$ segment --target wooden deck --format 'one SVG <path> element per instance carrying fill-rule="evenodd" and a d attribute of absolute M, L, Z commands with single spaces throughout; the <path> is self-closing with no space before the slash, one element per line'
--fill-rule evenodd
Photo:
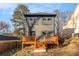
<path fill-rule="evenodd" d="M 23 36 L 22 39 L 22 50 L 23 48 L 24 43 L 25 44 L 29 45 L 27 44 L 33 44 L 34 45 L 34 49 L 39 49 L 37 50 L 42 49 L 46 49 L 47 48 L 46 45 L 49 44 L 57 44 L 58 46 L 58 36 L 44 36 L 43 40 L 45 40 L 43 42 L 39 42 L 36 40 L 36 36 Z"/>

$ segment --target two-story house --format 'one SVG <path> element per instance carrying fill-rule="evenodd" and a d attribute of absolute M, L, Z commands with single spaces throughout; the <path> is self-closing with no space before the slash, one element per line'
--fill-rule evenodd
<path fill-rule="evenodd" d="M 58 27 L 56 26 L 58 26 L 57 21 L 58 21 L 56 17 L 57 15 L 56 14 L 46 13 L 29 13 L 31 14 L 26 14 L 24 15 L 25 17 L 26 28 L 25 26 L 26 30 L 26 35 L 31 36 L 32 35 L 36 35 L 38 37 L 43 36 L 41 35 L 45 34 L 49 36 L 57 35 L 57 31 Z M 28 32 L 29 32 L 29 33 L 28 34 Z"/>

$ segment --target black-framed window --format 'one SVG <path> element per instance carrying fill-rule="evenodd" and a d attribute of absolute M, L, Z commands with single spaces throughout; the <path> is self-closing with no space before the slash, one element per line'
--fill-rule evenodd
<path fill-rule="evenodd" d="M 30 24 L 36 23 L 33 25 L 38 25 L 38 18 L 36 17 L 28 17 L 28 20 Z"/>
<path fill-rule="evenodd" d="M 53 19 L 49 18 L 48 17 L 48 21 L 51 21 Z"/>
<path fill-rule="evenodd" d="M 46 21 L 46 18 L 43 18 L 43 21 Z"/>
<path fill-rule="evenodd" d="M 30 21 L 33 21 L 33 18 L 30 18 Z"/>
<path fill-rule="evenodd" d="M 52 23 L 52 18 L 47 17 L 42 19 L 42 24 L 45 25 L 51 25 Z"/>

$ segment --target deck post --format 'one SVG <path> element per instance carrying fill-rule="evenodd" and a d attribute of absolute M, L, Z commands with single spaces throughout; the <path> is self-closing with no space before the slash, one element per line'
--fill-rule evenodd
<path fill-rule="evenodd" d="M 21 41 L 22 43 L 22 53 L 23 51 L 23 44 L 24 38 L 23 36 Z"/>
<path fill-rule="evenodd" d="M 23 42 L 22 44 L 22 53 L 23 51 Z"/>
<path fill-rule="evenodd" d="M 44 35 L 44 48 L 46 48 L 46 39 Z"/>
<path fill-rule="evenodd" d="M 35 50 L 36 48 L 36 35 L 35 37 L 34 48 Z"/>

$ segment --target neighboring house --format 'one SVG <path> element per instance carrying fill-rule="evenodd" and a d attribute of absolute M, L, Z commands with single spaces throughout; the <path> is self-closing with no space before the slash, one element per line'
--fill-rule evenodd
<path fill-rule="evenodd" d="M 67 21 L 63 27 L 64 36 L 67 37 L 69 36 L 70 37 L 75 34 L 75 35 L 79 35 L 79 4 L 77 4 L 73 12 L 68 21 L 68 23 Z"/>
<path fill-rule="evenodd" d="M 56 14 L 46 13 L 33 13 L 29 14 L 26 14 L 24 15 L 26 19 L 25 18 L 26 22 L 26 34 L 29 35 L 29 36 L 34 34 L 38 37 L 44 34 L 47 34 L 45 35 L 50 36 L 57 35 L 58 23 L 57 25 L 58 21 L 57 16 Z M 31 31 L 30 32 L 30 33 L 27 32 Z"/>

